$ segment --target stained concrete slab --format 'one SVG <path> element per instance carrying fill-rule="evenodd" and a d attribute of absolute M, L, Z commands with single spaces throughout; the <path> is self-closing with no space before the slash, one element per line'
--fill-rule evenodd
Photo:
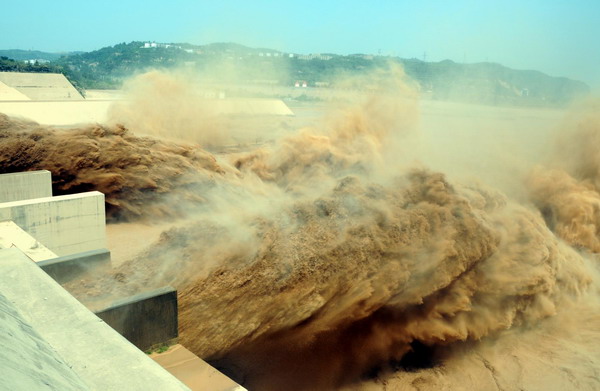
<path fill-rule="evenodd" d="M 106 391 L 117 390 L 139 391 L 154 390 L 189 390 L 189 388 L 171 375 L 145 354 L 130 343 L 80 303 L 19 250 L 15 248 L 0 250 L 0 291 L 19 312 L 23 318 L 57 353 L 90 389 Z"/>
<path fill-rule="evenodd" d="M 41 124 L 48 125 L 70 126 L 73 125 L 95 123 L 103 123 L 107 121 L 107 116 L 108 108 L 112 105 L 113 101 L 92 101 L 82 100 L 80 101 L 0 101 L 0 112 L 12 117 L 25 118 Z"/>
<path fill-rule="evenodd" d="M 38 73 L 16 72 L 0 72 L 0 82 L 16 90 L 31 99 L 36 100 L 83 100 L 84 98 L 62 74 L 52 73 Z"/>
<path fill-rule="evenodd" d="M 129 118 L 137 118 L 136 106 L 130 107 L 128 100 L 92 99 L 87 100 L 43 101 L 0 101 L 0 112 L 12 117 L 25 118 L 46 125 L 68 126 L 92 123 L 120 123 Z M 207 99 L 201 102 L 203 110 L 214 115 L 235 116 L 241 115 L 246 116 L 268 116 L 272 117 L 293 116 L 294 114 L 282 100 L 274 99 Z"/>
<path fill-rule="evenodd" d="M 25 95 L 13 88 L 8 86 L 0 81 L 0 101 L 18 101 L 29 100 L 29 98 Z"/>
<path fill-rule="evenodd" d="M 0 248 L 17 248 L 20 250 L 32 260 L 36 262 L 40 262 L 51 259 L 57 258 L 58 256 L 18 226 L 13 221 L 0 221 Z"/>
<path fill-rule="evenodd" d="M 12 220 L 16 224 L 50 250 L 59 256 L 63 256 L 97 249 L 106 248 L 106 240 L 104 194 L 95 191 L 84 193 L 54 197 L 38 198 L 29 200 L 0 203 L 0 221 Z"/>
<path fill-rule="evenodd" d="M 14 173 L 0 174 L 0 203 L 47 197 L 52 197 L 52 184 L 50 171 L 43 170 L 33 171 Z"/>
<path fill-rule="evenodd" d="M 49 391 L 47 390 L 84 391 L 90 389 L 70 366 L 39 333 L 24 318 L 10 301 L 4 295 L 0 294 L 0 348 L 2 352 L 0 356 L 0 366 L 2 375 L 0 381 L 0 389 L 6 390 Z"/>

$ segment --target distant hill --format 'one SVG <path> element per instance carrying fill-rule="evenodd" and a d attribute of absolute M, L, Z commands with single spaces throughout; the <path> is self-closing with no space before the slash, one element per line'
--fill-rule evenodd
<path fill-rule="evenodd" d="M 437 62 L 425 62 L 420 60 L 362 54 L 343 55 L 331 54 L 315 54 L 303 55 L 262 48 L 253 48 L 234 43 L 215 43 L 204 45 L 195 45 L 187 43 L 161 43 L 136 41 L 128 43 L 122 43 L 90 52 L 71 53 L 67 55 L 30 51 L 0 51 L 0 56 L 27 60 L 32 56 L 42 58 L 52 58 L 51 66 L 56 67 L 78 86 L 88 89 L 118 88 L 125 79 L 137 73 L 152 69 L 164 69 L 184 67 L 202 74 L 206 69 L 211 70 L 216 62 L 222 69 L 235 70 L 237 83 L 260 83 L 283 86 L 293 86 L 298 80 L 310 87 L 333 88 L 340 75 L 351 75 L 369 71 L 393 62 L 402 64 L 407 74 L 418 83 L 423 95 L 434 99 L 496 104 L 539 106 L 559 106 L 591 91 L 585 83 L 565 78 L 552 77 L 535 70 L 516 70 L 494 63 L 461 64 L 448 60 Z M 218 73 L 212 72 L 212 77 L 219 77 Z M 11 52 L 14 57 L 6 54 Z"/>
<path fill-rule="evenodd" d="M 449 60 L 433 63 L 412 60 L 401 60 L 407 73 L 420 83 L 425 93 L 429 93 L 433 99 L 452 100 L 493 104 L 534 105 L 545 106 L 560 106 L 568 103 L 574 99 L 590 92 L 589 86 L 583 82 L 561 77 L 553 77 L 538 71 L 530 70 L 516 70 L 494 63 L 459 64 Z"/>
<path fill-rule="evenodd" d="M 28 60 L 42 60 L 53 61 L 59 59 L 61 56 L 71 54 L 69 53 L 55 53 L 45 52 L 34 50 L 29 50 L 11 49 L 9 50 L 0 50 L 0 57 L 6 57 L 11 59 L 23 61 Z"/>

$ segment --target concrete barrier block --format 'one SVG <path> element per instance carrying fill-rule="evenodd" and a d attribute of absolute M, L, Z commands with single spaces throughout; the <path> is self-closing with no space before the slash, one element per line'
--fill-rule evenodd
<path fill-rule="evenodd" d="M 106 248 L 105 211 L 103 194 L 96 191 L 84 193 L 53 197 L 40 198 L 28 200 L 0 203 L 0 221 L 12 220 L 16 224 L 50 250 L 59 256 L 63 256 L 98 249 Z"/>
<path fill-rule="evenodd" d="M 80 278 L 93 273 L 100 273 L 109 270 L 111 266 L 111 260 L 110 251 L 106 249 L 98 249 L 51 259 L 44 260 L 36 263 L 59 284 L 64 284 L 74 279 Z"/>
<path fill-rule="evenodd" d="M 0 203 L 48 197 L 52 197 L 52 190 L 51 173 L 45 169 L 38 171 L 21 172 L 17 173 L 0 174 Z"/>
<path fill-rule="evenodd" d="M 96 315 L 102 319 L 133 344 L 142 350 L 146 350 L 154 346 L 170 342 L 178 337 L 177 291 L 170 287 L 165 287 L 159 289 L 132 296 L 118 301 L 106 308 L 95 312 Z"/>

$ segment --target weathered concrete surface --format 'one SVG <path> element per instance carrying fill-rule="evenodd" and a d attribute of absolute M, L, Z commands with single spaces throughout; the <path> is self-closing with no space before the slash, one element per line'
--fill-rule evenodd
<path fill-rule="evenodd" d="M 66 78 L 63 74 L 47 73 L 4 72 L 0 72 L 0 82 L 18 91 L 33 100 L 81 100 L 85 99 L 81 95 Z"/>
<path fill-rule="evenodd" d="M 177 344 L 169 348 L 166 352 L 160 353 L 153 353 L 150 357 L 189 387 L 194 391 L 203 391 L 207 390 L 214 391 L 245 391 L 245 389 L 198 357 L 181 345 Z"/>
<path fill-rule="evenodd" d="M 39 262 L 55 258 L 57 258 L 57 255 L 48 249 L 42 244 L 18 226 L 13 221 L 0 221 L 0 249 L 5 248 L 17 248 L 20 250 L 32 260 L 36 262 Z"/>
<path fill-rule="evenodd" d="M 0 381 L 0 390 L 25 390 L 29 391 L 48 390 L 80 391 L 89 390 L 89 388 L 52 347 L 23 317 L 11 303 L 0 293 L 0 348 L 2 352 L 0 356 L 0 366 L 2 375 Z"/>
<path fill-rule="evenodd" d="M 40 198 L 29 200 L 0 203 L 0 221 L 11 220 L 53 252 L 60 256 L 68 255 L 96 249 L 106 248 L 104 196 L 101 192 L 94 191 L 85 193 L 53 197 Z"/>
<path fill-rule="evenodd" d="M 4 174 L 0 174 L 0 203 L 47 197 L 52 197 L 52 190 L 51 173 L 46 170 L 41 170 L 37 171 L 33 171 Z"/>
<path fill-rule="evenodd" d="M 90 389 L 106 391 L 167 390 L 190 390 L 185 385 L 171 375 L 87 309 L 17 249 L 0 250 L 0 289 L 8 301 L 14 305 L 27 323 L 31 325 L 55 350 Z"/>
<path fill-rule="evenodd" d="M 82 278 L 86 275 L 97 274 L 105 272 L 111 267 L 111 254 L 109 250 L 105 249 L 98 249 L 70 255 L 48 259 L 37 262 L 40 267 L 57 282 L 62 285 L 74 279 Z"/>
<path fill-rule="evenodd" d="M 128 118 L 132 115 L 128 110 L 127 101 L 105 100 L 90 99 L 78 101 L 4 101 L 0 100 L 0 112 L 13 117 L 25 118 L 43 124 L 64 126 L 91 123 L 120 123 L 124 118 Z M 202 103 L 204 109 L 216 115 L 242 115 L 293 116 L 294 114 L 283 101 L 275 99 L 206 99 Z M 110 109 L 114 103 L 115 107 L 112 115 Z"/>
<path fill-rule="evenodd" d="M 146 350 L 156 345 L 168 343 L 178 337 L 178 321 L 177 292 L 172 288 L 166 287 L 119 300 L 107 308 L 93 312 L 133 344 L 142 350 Z"/>
<path fill-rule="evenodd" d="M 18 117 L 28 119 L 46 125 L 58 125 L 63 126 L 92 123 L 102 123 L 106 122 L 108 109 L 113 102 L 109 101 L 92 101 L 83 100 L 79 101 L 0 101 L 0 112 L 13 117 Z"/>
<path fill-rule="evenodd" d="M 29 98 L 25 95 L 13 88 L 8 86 L 0 81 L 0 101 L 18 101 L 29 100 Z"/>

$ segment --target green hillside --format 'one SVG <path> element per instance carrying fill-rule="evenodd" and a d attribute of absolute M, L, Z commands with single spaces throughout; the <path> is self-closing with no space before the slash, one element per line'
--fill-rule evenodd
<path fill-rule="evenodd" d="M 62 55 L 67 55 L 70 53 L 55 53 L 45 52 L 33 50 L 8 49 L 10 50 L 0 50 L 0 57 L 5 57 L 16 60 L 20 61 L 31 60 L 44 60 L 51 61 L 59 59 Z"/>
<path fill-rule="evenodd" d="M 90 52 L 75 53 L 56 57 L 48 64 L 37 64 L 38 69 L 23 70 L 24 66 L 18 71 L 45 71 L 50 68 L 62 72 L 77 85 L 86 89 L 102 89 L 119 88 L 124 80 L 132 75 L 152 69 L 165 69 L 184 67 L 200 74 L 206 74 L 208 70 L 214 71 L 214 64 L 219 64 L 219 69 L 234 71 L 222 73 L 230 77 L 235 74 L 237 83 L 260 83 L 283 86 L 293 86 L 296 81 L 306 82 L 309 87 L 335 88 L 340 75 L 358 74 L 394 63 L 401 64 L 408 75 L 417 82 L 424 96 L 434 99 L 496 104 L 536 106 L 561 106 L 590 91 L 585 83 L 565 78 L 552 77 L 538 71 L 528 70 L 515 70 L 493 63 L 460 64 L 449 60 L 438 62 L 425 62 L 420 60 L 358 54 L 348 55 L 325 54 L 309 55 L 290 54 L 264 48 L 252 48 L 233 43 L 214 43 L 206 45 L 194 45 L 186 43 L 154 43 L 135 41 L 128 43 L 123 43 Z M 211 71 L 212 78 L 223 76 Z M 32 54 L 37 52 L 20 51 Z"/>

